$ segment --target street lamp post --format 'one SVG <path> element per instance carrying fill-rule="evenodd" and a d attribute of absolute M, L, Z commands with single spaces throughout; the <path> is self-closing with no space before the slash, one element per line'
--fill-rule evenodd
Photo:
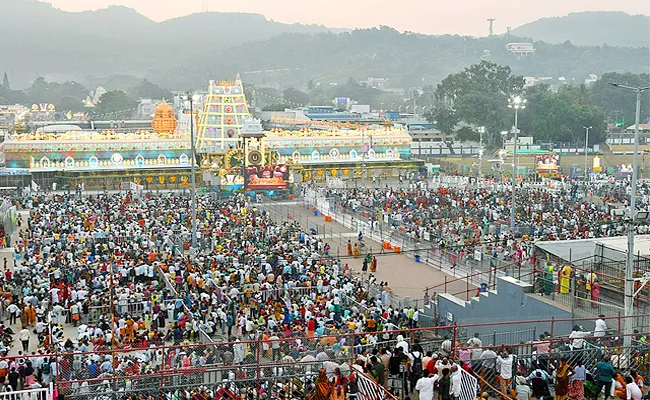
<path fill-rule="evenodd" d="M 592 126 L 587 127 L 587 126 L 582 127 L 584 128 L 586 132 L 585 145 L 585 154 L 584 167 L 585 181 L 589 183 L 588 168 L 588 148 L 589 130 L 592 129 Z"/>
<path fill-rule="evenodd" d="M 527 101 L 520 96 L 513 96 L 509 101 L 508 108 L 514 108 L 515 112 L 514 123 L 514 132 L 513 155 L 513 170 L 512 183 L 511 206 L 511 215 L 510 228 L 512 233 L 514 234 L 515 226 L 515 211 L 516 199 L 515 188 L 517 173 L 517 156 L 518 134 L 518 113 L 519 109 L 525 109 Z"/>
<path fill-rule="evenodd" d="M 196 188 L 195 165 L 195 151 L 194 128 L 194 115 L 193 102 L 197 99 L 188 92 L 187 95 L 187 99 L 190 105 L 190 129 L 191 151 L 191 194 L 192 230 L 191 247 L 194 252 L 196 248 L 197 234 L 196 205 Z"/>
<path fill-rule="evenodd" d="M 499 152 L 501 161 L 500 164 L 500 171 L 501 175 L 500 190 L 505 191 L 504 184 L 504 167 L 506 154 L 506 147 L 505 143 L 507 135 L 508 135 L 508 131 L 501 131 L 501 135 L 503 148 L 501 152 L 500 153 Z"/>
<path fill-rule="evenodd" d="M 634 293 L 634 281 L 633 277 L 634 257 L 634 224 L 636 216 L 636 199 L 637 187 L 638 165 L 638 147 L 640 123 L 640 117 L 641 97 L 643 92 L 648 90 L 650 87 L 635 87 L 613 83 L 612 85 L 619 88 L 636 92 L 636 109 L 635 120 L 634 143 L 633 164 L 630 206 L 630 223 L 628 224 L 627 247 L 628 247 L 625 272 L 624 309 L 625 322 L 624 327 L 624 346 L 628 348 L 631 344 L 631 338 L 634 324 L 630 317 L 633 315 Z"/>
<path fill-rule="evenodd" d="M 486 127 L 482 126 L 478 128 L 479 134 L 479 151 L 478 155 L 479 160 L 478 173 L 477 184 L 477 188 L 479 187 L 479 183 L 482 177 L 482 169 L 483 147 L 483 135 L 485 131 L 485 128 Z"/>

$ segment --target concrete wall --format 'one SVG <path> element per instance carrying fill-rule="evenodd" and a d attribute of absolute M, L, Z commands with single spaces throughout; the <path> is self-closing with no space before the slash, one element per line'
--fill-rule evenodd
<path fill-rule="evenodd" d="M 441 320 L 452 316 L 452 321 L 461 324 L 474 324 L 509 321 L 539 320 L 552 319 L 571 319 L 571 313 L 553 304 L 548 300 L 532 293 L 533 286 L 510 277 L 498 277 L 497 293 L 492 292 L 482 295 L 477 299 L 473 299 L 467 302 L 449 294 L 441 294 L 438 298 L 438 314 Z M 537 322 L 535 323 L 521 323 L 471 327 L 467 328 L 467 335 L 478 333 L 482 336 L 494 335 L 495 330 L 504 343 L 516 343 L 523 341 L 533 340 L 543 332 L 551 332 L 551 322 Z M 554 335 L 567 335 L 571 332 L 572 322 L 555 322 Z M 520 334 L 507 334 L 508 331 L 513 332 L 520 332 Z"/>

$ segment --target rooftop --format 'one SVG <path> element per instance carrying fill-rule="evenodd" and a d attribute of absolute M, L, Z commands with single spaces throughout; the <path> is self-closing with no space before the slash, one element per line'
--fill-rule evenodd
<path fill-rule="evenodd" d="M 555 256 L 567 261 L 590 258 L 599 255 L 614 260 L 624 260 L 627 252 L 627 236 L 618 236 L 614 237 L 591 239 L 552 241 L 536 242 L 537 247 Z M 642 256 L 650 255 L 650 235 L 635 235 L 635 253 Z"/>

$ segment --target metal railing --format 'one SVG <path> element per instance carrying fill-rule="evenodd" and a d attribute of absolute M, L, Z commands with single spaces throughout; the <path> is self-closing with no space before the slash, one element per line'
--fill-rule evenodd
<path fill-rule="evenodd" d="M 172 390 L 218 384 L 234 374 L 237 380 L 294 379 L 312 375 L 324 366 L 328 368 L 354 363 L 359 355 L 364 355 L 378 347 L 393 348 L 401 336 L 412 346 L 418 343 L 424 350 L 442 354 L 447 353 L 462 361 L 474 362 L 474 349 L 467 344 L 474 330 L 491 326 L 497 333 L 492 340 L 484 334 L 480 352 L 506 345 L 524 362 L 517 363 L 529 367 L 547 352 L 552 359 L 574 350 L 566 347 L 575 339 L 567 337 L 570 332 L 556 332 L 553 327 L 564 321 L 570 321 L 575 324 L 586 324 L 594 319 L 511 321 L 477 324 L 457 324 L 426 328 L 417 328 L 386 331 L 336 334 L 326 331 L 323 335 L 283 332 L 276 336 L 263 336 L 253 340 L 172 346 L 152 346 L 141 348 L 122 349 L 119 353 L 110 350 L 86 352 L 45 354 L 19 357 L 33 360 L 32 365 L 40 365 L 36 359 L 48 358 L 54 361 L 56 374 L 51 377 L 59 391 L 74 395 L 83 395 L 85 390 L 110 394 L 142 388 L 143 392 L 166 392 Z M 645 331 L 634 335 L 632 348 L 622 348 L 622 337 L 616 334 L 600 337 L 584 337 L 600 350 L 589 353 L 589 360 L 595 360 L 599 354 L 626 355 L 627 363 L 619 364 L 621 369 L 635 368 L 646 377 L 649 373 L 647 363 L 649 348 L 645 340 L 650 334 Z M 547 322 L 552 327 L 543 341 L 547 350 L 540 351 L 534 337 L 537 332 L 518 329 L 518 325 L 532 322 Z M 624 317 L 606 318 L 608 325 L 620 327 L 625 321 Z M 482 377 L 490 382 L 490 377 L 484 373 Z M 8 362 L 18 357 L 4 357 Z M 584 347 L 583 353 L 594 348 Z"/>

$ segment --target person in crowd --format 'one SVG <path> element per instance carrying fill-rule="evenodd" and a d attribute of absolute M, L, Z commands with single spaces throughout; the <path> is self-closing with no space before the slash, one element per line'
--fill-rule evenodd
<path fill-rule="evenodd" d="M 431 376 L 428 370 L 424 370 L 421 377 L 416 381 L 415 388 L 418 392 L 418 399 L 425 400 L 433 400 L 434 396 L 434 392 L 435 384 L 437 379 L 437 375 Z"/>
<path fill-rule="evenodd" d="M 570 378 L 573 372 L 572 368 L 568 363 L 566 357 L 562 356 L 559 364 L 556 371 L 555 388 L 555 398 L 558 400 L 566 400 L 569 398 L 569 394 Z"/>
<path fill-rule="evenodd" d="M 626 385 L 626 400 L 641 400 L 643 396 L 642 390 L 637 384 L 631 376 L 627 376 L 625 379 Z"/>
<path fill-rule="evenodd" d="M 569 390 L 569 398 L 572 400 L 584 400 L 584 383 L 586 379 L 586 368 L 582 361 L 583 357 L 577 357 L 574 362 L 572 369 L 572 373 L 570 377 Z"/>
<path fill-rule="evenodd" d="M 598 379 L 596 389 L 596 393 L 600 393 L 603 388 L 605 389 L 605 395 L 604 400 L 607 400 L 611 395 L 612 383 L 616 373 L 610 362 L 610 357 L 606 354 L 601 361 L 596 364 L 596 368 Z"/>

